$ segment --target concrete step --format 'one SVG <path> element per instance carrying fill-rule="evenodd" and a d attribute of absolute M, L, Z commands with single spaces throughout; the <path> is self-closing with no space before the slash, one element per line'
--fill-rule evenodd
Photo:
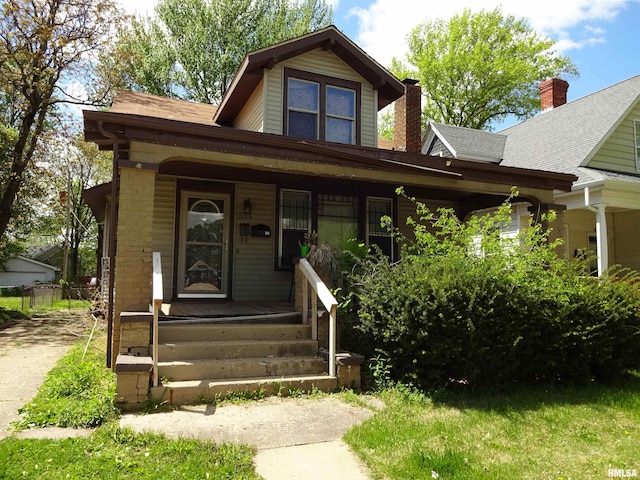
<path fill-rule="evenodd" d="M 259 392 L 265 396 L 276 395 L 286 396 L 300 391 L 309 393 L 315 389 L 326 392 L 331 392 L 337 390 L 337 378 L 326 375 L 304 375 L 294 376 L 246 378 L 219 380 L 200 380 L 167 382 L 160 386 L 151 388 L 151 396 L 154 400 L 167 403 L 171 405 L 182 405 L 199 403 L 225 398 L 230 392 L 237 393 Z"/>
<path fill-rule="evenodd" d="M 164 325 L 160 323 L 158 331 L 159 343 L 172 343 L 194 341 L 228 341 L 251 340 L 303 340 L 311 338 L 311 326 L 299 324 L 221 324 L 209 323 L 187 324 L 172 324 Z"/>
<path fill-rule="evenodd" d="M 302 322 L 302 314 L 298 311 L 293 312 L 273 313 L 263 314 L 241 315 L 211 317 L 191 316 L 177 316 L 165 315 L 160 318 L 160 322 L 164 325 L 175 324 L 234 324 L 293 324 Z"/>
<path fill-rule="evenodd" d="M 296 357 L 271 357 L 232 359 L 174 361 L 170 362 L 158 362 L 158 372 L 160 378 L 165 378 L 171 381 L 215 379 L 245 378 L 258 377 L 276 377 L 296 375 L 320 375 L 328 370 L 327 364 L 323 358 L 315 356 L 300 356 Z"/>
<path fill-rule="evenodd" d="M 318 342 L 311 340 L 238 340 L 234 341 L 194 341 L 158 344 L 159 360 L 165 362 L 186 360 L 271 357 L 304 356 L 315 356 L 318 352 Z"/>

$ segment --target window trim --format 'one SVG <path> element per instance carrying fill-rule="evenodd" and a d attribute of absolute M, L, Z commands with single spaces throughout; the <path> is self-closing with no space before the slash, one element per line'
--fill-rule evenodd
<path fill-rule="evenodd" d="M 277 222 L 278 226 L 278 245 L 276 251 L 275 266 L 277 270 L 287 270 L 291 267 L 282 264 L 283 254 L 283 234 L 284 230 L 283 225 L 283 197 L 286 192 L 290 192 L 308 195 L 309 205 L 309 209 L 307 213 L 307 235 L 313 231 L 312 223 L 313 219 L 314 203 L 314 196 L 312 191 L 308 190 L 288 188 L 280 188 L 278 192 L 278 204 L 277 208 L 278 218 Z"/>
<path fill-rule="evenodd" d="M 319 186 L 314 186 L 308 189 L 291 188 L 291 186 L 277 186 L 277 199 L 278 203 L 276 207 L 277 218 L 276 223 L 278 230 L 275 236 L 277 243 L 274 249 L 274 270 L 279 271 L 289 271 L 290 267 L 282 264 L 283 238 L 283 231 L 282 204 L 283 192 L 292 192 L 308 194 L 310 199 L 308 217 L 308 233 L 318 230 L 318 195 L 326 195 L 353 196 L 358 198 L 359 205 L 357 218 L 358 224 L 359 240 L 369 245 L 368 209 L 369 199 L 390 201 L 391 205 L 391 216 L 394 227 L 398 218 L 397 207 L 397 200 L 394 196 L 368 195 L 364 192 L 350 192 L 343 190 L 325 189 Z M 391 235 L 391 245 L 392 261 L 398 258 L 398 244 Z"/>
<path fill-rule="evenodd" d="M 390 197 L 370 196 L 365 196 L 365 232 L 364 234 L 366 238 L 364 240 L 367 245 L 370 245 L 370 236 L 371 236 L 369 220 L 370 200 L 378 201 L 386 201 L 390 203 L 390 213 L 389 215 L 391 219 L 392 225 L 397 225 L 395 224 L 394 205 L 394 199 Z M 395 261 L 395 257 L 396 255 L 394 245 L 394 238 L 392 234 L 389 234 L 389 238 L 391 243 L 391 262 Z"/>
<path fill-rule="evenodd" d="M 284 72 L 283 95 L 283 129 L 284 135 L 288 136 L 288 114 L 289 110 L 288 103 L 288 86 L 289 78 L 312 82 L 319 84 L 319 107 L 318 130 L 318 141 L 326 141 L 326 106 L 327 86 L 331 86 L 355 91 L 355 121 L 354 145 L 361 145 L 361 103 L 362 87 L 361 83 L 355 81 L 337 78 L 320 74 L 308 72 L 292 68 L 285 67 Z"/>

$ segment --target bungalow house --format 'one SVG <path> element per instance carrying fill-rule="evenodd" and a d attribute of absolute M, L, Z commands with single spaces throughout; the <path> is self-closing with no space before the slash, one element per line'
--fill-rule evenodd
<path fill-rule="evenodd" d="M 329 326 L 318 333 L 315 293 L 309 298 L 304 289 L 316 291 L 330 312 L 331 297 L 300 255 L 299 243 L 306 234 L 316 231 L 320 241 L 339 248 L 345 240 L 355 237 L 380 247 L 392 258 L 398 254 L 389 234 L 380 228 L 380 217 L 388 214 L 399 228 L 406 229 L 405 220 L 412 212 L 412 203 L 394 195 L 398 185 L 433 207 L 450 205 L 463 217 L 474 210 L 498 206 L 508 197 L 512 185 L 517 185 L 523 198 L 537 211 L 554 208 L 554 191 L 568 191 L 575 176 L 421 154 L 420 89 L 413 81 L 399 81 L 333 26 L 246 55 L 219 107 L 130 92 L 119 92 L 109 112 L 84 111 L 85 139 L 113 152 L 113 182 L 85 191 L 85 197 L 101 224 L 103 256 L 101 277 L 108 294 L 109 362 L 115 363 L 121 400 L 144 400 L 149 381 L 148 350 L 148 329 L 130 325 L 147 321 L 151 295 L 150 283 L 154 277 L 154 304 L 162 302 L 159 325 L 154 331 L 154 385 L 152 395 L 178 404 L 233 389 L 272 388 L 276 386 L 335 388 L 337 377 L 334 366 L 335 331 L 329 311 Z M 395 101 L 396 136 L 393 148 L 379 148 L 377 133 L 377 111 Z M 329 345 L 328 365 L 317 353 L 319 345 Z M 125 374 L 140 372 L 139 376 L 125 380 Z M 352 370 L 345 359 L 343 373 Z M 306 325 L 308 309 L 315 311 Z M 153 266 L 152 252 L 159 253 Z"/>
<path fill-rule="evenodd" d="M 572 174 L 577 177 L 570 191 L 557 191 L 554 197 L 556 203 L 566 205 L 563 228 L 567 256 L 580 255 L 588 251 L 597 252 L 597 260 L 591 268 L 601 274 L 611 265 L 615 264 L 640 271 L 640 253 L 637 246 L 640 242 L 640 75 L 567 103 L 568 82 L 560 79 L 551 79 L 539 85 L 542 113 L 532 118 L 497 133 L 481 131 L 430 122 L 424 134 L 422 152 L 427 155 L 439 155 L 496 165 L 529 169 L 537 169 Z M 521 208 L 510 228 L 517 229 L 527 208 Z"/>

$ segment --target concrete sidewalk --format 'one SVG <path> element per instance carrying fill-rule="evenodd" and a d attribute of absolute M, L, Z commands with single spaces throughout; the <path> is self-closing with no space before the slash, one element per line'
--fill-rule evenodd
<path fill-rule="evenodd" d="M 129 414 L 122 416 L 120 424 L 140 432 L 147 431 L 162 433 L 170 437 L 186 437 L 219 442 L 234 442 L 250 444 L 259 449 L 255 459 L 257 473 L 269 480 L 303 479 L 307 480 L 342 479 L 369 480 L 366 468 L 340 439 L 348 429 L 372 416 L 376 408 L 381 408 L 380 402 L 373 402 L 374 410 L 348 404 L 334 397 L 314 398 L 285 398 L 271 397 L 261 401 L 218 407 L 202 405 L 198 406 L 187 406 L 171 412 L 143 415 Z"/>

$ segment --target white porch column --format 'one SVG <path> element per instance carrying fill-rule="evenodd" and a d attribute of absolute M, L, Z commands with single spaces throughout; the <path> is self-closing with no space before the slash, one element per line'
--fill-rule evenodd
<path fill-rule="evenodd" d="M 597 256 L 598 276 L 602 276 L 608 267 L 608 243 L 606 217 L 606 204 L 598 204 L 594 206 L 596 210 L 596 227 L 597 249 Z"/>

